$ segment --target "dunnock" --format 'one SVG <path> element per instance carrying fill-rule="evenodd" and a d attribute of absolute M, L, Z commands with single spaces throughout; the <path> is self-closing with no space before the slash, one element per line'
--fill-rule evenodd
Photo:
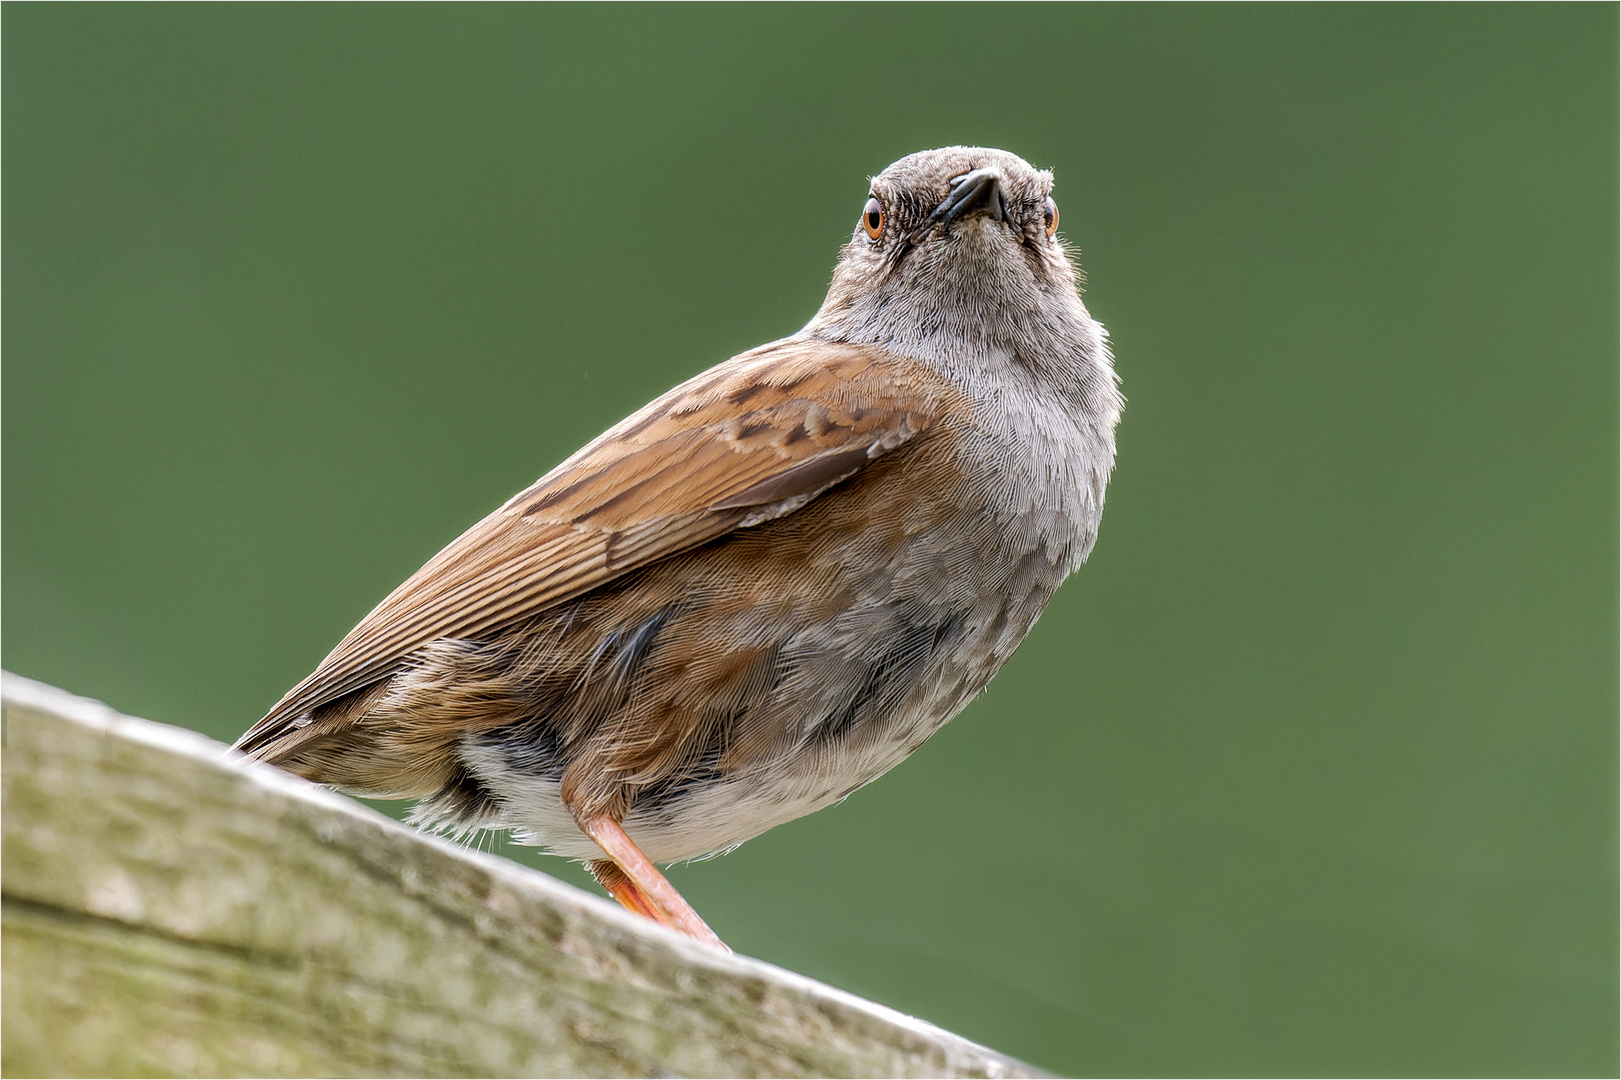
<path fill-rule="evenodd" d="M 582 860 L 624 906 L 706 942 L 720 942 L 654 866 L 731 848 L 769 828 L 831 804 L 898 764 L 985 687 L 1095 541 L 1122 403 L 1103 329 L 1085 310 L 1051 196 L 1052 175 L 1003 150 L 954 147 L 908 155 L 877 176 L 821 309 L 799 333 L 737 356 L 687 381 L 611 429 L 463 534 L 393 592 L 236 744 L 240 750 L 316 781 L 374 797 L 420 799 L 414 821 L 456 832 L 510 828 L 518 841 Z"/>

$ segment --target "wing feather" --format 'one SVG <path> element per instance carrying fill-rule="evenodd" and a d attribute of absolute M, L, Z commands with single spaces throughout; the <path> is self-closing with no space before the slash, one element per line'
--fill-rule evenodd
<path fill-rule="evenodd" d="M 412 651 L 436 639 L 477 637 L 568 601 L 635 569 L 796 508 L 927 429 L 950 390 L 938 377 L 873 347 L 788 339 L 741 355 L 681 385 L 611 429 L 457 538 L 382 601 L 237 744 L 247 753 L 284 743 L 289 730 L 309 724 L 313 711 L 396 672 Z"/>

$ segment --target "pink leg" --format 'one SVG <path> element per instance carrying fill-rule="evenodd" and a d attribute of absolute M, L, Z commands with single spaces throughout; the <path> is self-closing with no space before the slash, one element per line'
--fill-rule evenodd
<path fill-rule="evenodd" d="M 692 938 L 730 951 L 635 844 L 619 823 L 606 815 L 576 819 L 579 826 L 609 857 L 625 879 L 624 886 L 599 879 L 627 909 L 645 915 Z"/>
<path fill-rule="evenodd" d="M 651 902 L 613 861 L 605 859 L 588 861 L 587 868 L 597 882 L 627 909 L 652 921 L 663 923 L 663 918 Z"/>

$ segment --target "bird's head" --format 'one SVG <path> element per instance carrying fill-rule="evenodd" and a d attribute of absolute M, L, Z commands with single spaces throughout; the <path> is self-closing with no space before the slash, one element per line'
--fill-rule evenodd
<path fill-rule="evenodd" d="M 1078 332 L 1092 325 L 1078 297 L 1079 272 L 1058 232 L 1058 209 L 1052 197 L 1053 175 L 1003 150 L 958 146 L 909 154 L 874 177 L 850 242 L 843 249 L 825 302 L 806 330 L 816 335 L 885 345 L 922 357 L 943 349 L 998 349 L 1019 356 L 1073 347 Z"/>

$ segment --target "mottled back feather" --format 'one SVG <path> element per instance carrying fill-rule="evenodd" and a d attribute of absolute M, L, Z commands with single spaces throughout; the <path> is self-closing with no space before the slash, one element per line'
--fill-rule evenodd
<path fill-rule="evenodd" d="M 588 593 L 642 566 L 789 512 L 930 428 L 932 408 L 953 392 L 938 376 L 872 347 L 786 341 L 751 350 L 690 380 L 621 422 L 456 539 L 381 602 L 236 745 L 241 751 L 282 764 L 326 757 L 319 749 L 363 715 L 376 698 L 378 683 L 398 673 L 413 653 L 437 641 L 478 639 Z M 490 702 L 492 716 L 512 703 Z M 477 710 L 461 716 L 476 728 Z M 328 771 L 305 765 L 305 775 Z"/>

